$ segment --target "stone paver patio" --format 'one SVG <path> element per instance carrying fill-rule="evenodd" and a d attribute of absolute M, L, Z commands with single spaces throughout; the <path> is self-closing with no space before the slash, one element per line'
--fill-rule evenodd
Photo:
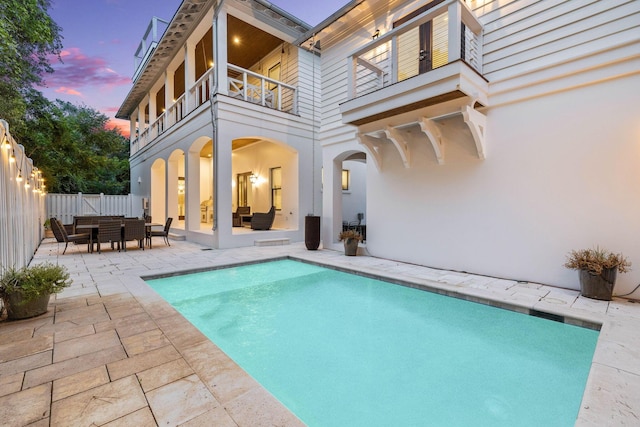
<path fill-rule="evenodd" d="M 157 242 L 152 250 L 106 251 L 88 254 L 78 245 L 62 256 L 55 241 L 46 238 L 32 262 L 52 261 L 67 266 L 74 280 L 73 285 L 51 299 L 49 313 L 36 318 L 12 322 L 0 321 L 0 425 L 17 426 L 211 426 L 293 426 L 304 425 L 272 396 L 145 284 L 141 277 L 288 256 L 383 277 L 398 282 L 526 313 L 539 311 L 564 317 L 567 323 L 602 327 L 576 426 L 640 425 L 640 304 L 623 299 L 606 302 L 581 298 L 577 292 L 541 285 L 427 268 L 367 256 L 349 257 L 330 250 L 308 251 L 300 244 L 220 250 L 210 250 L 190 242 L 172 242 L 171 248 Z"/>

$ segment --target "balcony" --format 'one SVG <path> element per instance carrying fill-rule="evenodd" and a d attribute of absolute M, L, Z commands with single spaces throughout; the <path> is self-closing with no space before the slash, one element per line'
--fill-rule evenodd
<path fill-rule="evenodd" d="M 487 105 L 488 82 L 482 76 L 482 26 L 465 3 L 461 0 L 447 0 L 377 38 L 348 56 L 348 88 L 349 100 L 340 105 L 343 122 L 358 126 L 388 117 L 464 97 L 474 98 L 481 105 Z M 418 33 L 424 25 L 429 25 L 431 37 L 430 52 L 420 48 Z"/>
<path fill-rule="evenodd" d="M 228 63 L 227 72 L 227 93 L 230 97 L 259 105 L 263 107 L 293 114 L 297 114 L 298 110 L 297 104 L 298 94 L 297 88 L 234 65 Z M 179 123 L 189 114 L 211 100 L 212 90 L 218 93 L 215 81 L 215 68 L 210 68 L 200 77 L 188 91 L 177 99 L 131 142 L 131 156 L 151 143 L 155 139 Z"/>
<path fill-rule="evenodd" d="M 486 157 L 485 138 L 486 117 L 475 108 L 487 106 L 489 83 L 482 75 L 482 25 L 462 0 L 445 0 L 377 38 L 348 56 L 348 100 L 339 105 L 343 123 L 358 126 L 357 139 L 364 145 L 377 168 L 382 169 L 382 144 L 393 144 L 407 169 L 411 166 L 411 153 L 410 134 L 419 135 L 431 144 L 438 164 L 444 164 L 446 145 L 452 128 L 467 127 L 480 160 Z"/>

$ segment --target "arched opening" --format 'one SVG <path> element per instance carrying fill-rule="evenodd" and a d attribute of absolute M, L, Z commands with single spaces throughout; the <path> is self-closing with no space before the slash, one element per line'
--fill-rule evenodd
<path fill-rule="evenodd" d="M 192 231 L 206 232 L 211 233 L 214 219 L 214 196 L 215 186 L 213 172 L 213 145 L 212 140 L 208 137 L 199 137 L 194 141 L 189 150 L 187 166 L 187 179 L 189 182 L 187 189 L 188 210 L 189 214 L 188 229 Z"/>
<path fill-rule="evenodd" d="M 245 137 L 232 140 L 232 184 L 231 199 L 233 212 L 238 212 L 238 207 L 246 208 L 243 212 L 244 217 L 232 223 L 233 227 L 233 234 L 238 234 L 250 232 L 250 216 L 257 212 L 268 212 L 273 205 L 276 213 L 272 229 L 293 230 L 298 228 L 299 206 L 299 165 L 298 152 L 291 147 L 279 141 L 257 137 Z"/>
<path fill-rule="evenodd" d="M 342 206 L 342 221 L 343 229 L 353 229 L 359 232 L 363 237 L 363 241 L 366 241 L 366 155 L 362 152 L 356 152 L 345 158 L 342 162 L 341 176 Z"/>
<path fill-rule="evenodd" d="M 325 189 L 327 193 L 325 198 L 326 208 L 324 215 L 333 219 L 328 224 L 323 238 L 327 245 L 336 244 L 337 249 L 338 236 L 341 231 L 348 229 L 354 229 L 359 232 L 365 237 L 367 232 L 366 227 L 367 214 L 366 209 L 366 174 L 367 168 L 366 162 L 367 158 L 366 153 L 359 150 L 347 150 L 335 155 L 330 163 L 331 170 L 325 170 Z"/>

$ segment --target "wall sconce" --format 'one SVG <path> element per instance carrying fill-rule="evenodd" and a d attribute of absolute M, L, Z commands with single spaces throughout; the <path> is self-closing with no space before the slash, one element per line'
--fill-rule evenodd
<path fill-rule="evenodd" d="M 140 176 L 139 176 L 137 181 L 139 185 L 140 184 L 142 183 L 142 180 Z"/>
<path fill-rule="evenodd" d="M 379 37 L 380 34 L 380 30 L 378 29 L 376 29 L 374 33 L 372 35 L 372 39 L 375 40 Z"/>
<path fill-rule="evenodd" d="M 256 184 L 259 178 L 258 176 L 252 173 L 249 178 L 249 179 L 252 184 Z"/>

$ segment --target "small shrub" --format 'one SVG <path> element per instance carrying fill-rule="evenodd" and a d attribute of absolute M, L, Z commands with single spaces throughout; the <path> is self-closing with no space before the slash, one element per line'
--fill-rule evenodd
<path fill-rule="evenodd" d="M 24 302 L 32 301 L 45 294 L 51 294 L 60 292 L 72 283 L 70 276 L 65 267 L 47 262 L 42 264 L 17 269 L 13 268 L 6 269 L 0 278 L 0 297 L 5 298 L 8 294 L 18 293 L 22 294 Z"/>
<path fill-rule="evenodd" d="M 362 235 L 355 230 L 350 229 L 340 232 L 338 237 L 340 241 L 354 239 L 361 241 L 362 239 Z"/>
<path fill-rule="evenodd" d="M 564 265 L 566 268 L 578 270 L 586 270 L 595 275 L 600 275 L 603 269 L 617 268 L 618 272 L 623 273 L 630 271 L 631 263 L 621 254 L 616 254 L 597 247 L 594 249 L 572 250 L 567 256 L 567 260 Z"/>

